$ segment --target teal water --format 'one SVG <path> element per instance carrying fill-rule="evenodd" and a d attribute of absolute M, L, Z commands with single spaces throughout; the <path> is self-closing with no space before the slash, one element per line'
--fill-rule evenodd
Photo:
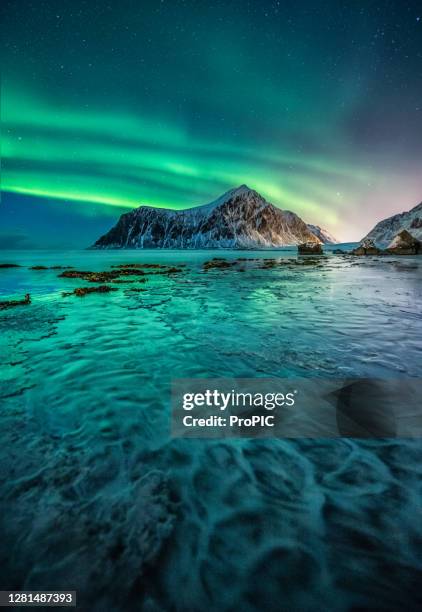
<path fill-rule="evenodd" d="M 22 267 L 0 270 L 0 300 L 31 294 L 32 304 L 0 312 L 1 347 L 0 430 L 0 491 L 2 589 L 77 589 L 83 609 L 96 610 L 281 610 L 415 609 L 421 603 L 417 585 L 422 569 L 420 524 L 422 451 L 420 440 L 336 441 L 236 441 L 170 440 L 169 433 L 169 386 L 172 377 L 264 376 L 315 377 L 420 377 L 422 373 L 422 262 L 420 258 L 344 258 L 329 254 L 318 262 L 308 264 L 291 250 L 276 252 L 139 251 L 1 252 L 0 263 L 17 262 Z M 70 266 L 83 270 L 102 271 L 123 263 L 186 264 L 182 272 L 172 275 L 148 275 L 147 283 L 117 284 L 113 294 L 62 297 L 62 292 L 93 285 L 80 279 L 59 278 L 60 270 L 29 270 L 29 265 Z M 240 256 L 249 259 L 226 270 L 204 270 L 203 263 L 215 256 L 234 260 Z M 277 257 L 274 267 L 264 268 L 261 260 Z"/>

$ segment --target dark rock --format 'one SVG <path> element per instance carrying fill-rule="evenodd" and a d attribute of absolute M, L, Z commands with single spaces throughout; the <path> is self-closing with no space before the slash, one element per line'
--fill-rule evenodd
<path fill-rule="evenodd" d="M 133 263 L 131 264 L 123 264 L 113 265 L 110 267 L 115 268 L 140 268 L 145 267 L 141 264 L 137 263 Z M 156 264 L 157 266 L 160 264 Z"/>
<path fill-rule="evenodd" d="M 118 274 L 121 276 L 141 276 L 145 275 L 145 272 L 137 268 L 121 268 Z"/>
<path fill-rule="evenodd" d="M 143 277 L 147 275 L 170 275 L 183 272 L 182 266 L 177 267 L 158 264 L 146 264 L 141 266 L 151 270 L 146 272 L 138 267 L 128 267 L 129 263 L 116 267 L 113 270 L 96 272 L 91 271 L 71 270 L 67 270 L 58 275 L 60 278 L 79 278 L 92 283 L 125 282 L 129 282 L 122 279 L 131 276 L 137 276 L 137 282 L 144 282 L 139 277 Z"/>
<path fill-rule="evenodd" d="M 175 267 L 170 267 L 164 271 L 156 272 L 156 274 L 164 274 L 168 275 L 178 273 L 183 272 L 183 270 L 179 268 Z"/>
<path fill-rule="evenodd" d="M 62 272 L 62 273 L 58 275 L 58 277 L 69 278 L 84 278 L 94 273 L 89 271 L 70 270 L 68 271 Z"/>
<path fill-rule="evenodd" d="M 383 253 L 375 244 L 371 239 L 366 238 L 362 242 L 358 247 L 351 252 L 354 255 L 360 256 L 375 255 L 379 255 Z"/>
<path fill-rule="evenodd" d="M 298 247 L 298 253 L 301 255 L 322 255 L 323 253 L 322 247 L 321 243 L 317 242 L 304 242 L 306 243 L 299 244 Z"/>
<path fill-rule="evenodd" d="M 230 262 L 219 258 L 215 258 L 212 260 L 204 262 L 203 267 L 205 271 L 207 271 L 211 269 L 226 269 L 231 268 L 234 264 L 235 266 L 235 262 Z"/>
<path fill-rule="evenodd" d="M 120 269 L 119 270 L 96 272 L 89 271 L 69 270 L 63 272 L 58 276 L 64 278 L 79 278 L 87 281 L 96 283 L 101 282 L 109 282 L 121 276 L 138 275 L 143 275 L 142 271 L 138 270 Z"/>
<path fill-rule="evenodd" d="M 31 302 L 30 294 L 25 294 L 25 296 L 23 300 L 13 300 L 1 301 L 0 304 L 0 310 L 30 304 Z"/>
<path fill-rule="evenodd" d="M 419 240 L 414 237 L 406 230 L 402 230 L 397 234 L 393 240 L 389 245 L 387 249 L 388 253 L 398 255 L 416 255 L 422 253 L 422 244 Z"/>
<path fill-rule="evenodd" d="M 272 258 L 270 258 L 262 261 L 262 263 L 260 267 L 263 269 L 267 269 L 272 268 L 277 266 L 280 262 L 276 262 L 278 261 Z"/>
<path fill-rule="evenodd" d="M 82 287 L 74 289 L 72 292 L 65 292 L 61 294 L 64 296 L 75 295 L 79 297 L 83 297 L 88 294 L 93 293 L 106 293 L 119 290 L 117 288 L 106 285 L 100 285 L 102 286 L 90 287 Z"/>
<path fill-rule="evenodd" d="M 9 263 L 3 263 L 1 264 L 0 265 L 0 269 L 16 268 L 21 266 L 19 264 Z"/>

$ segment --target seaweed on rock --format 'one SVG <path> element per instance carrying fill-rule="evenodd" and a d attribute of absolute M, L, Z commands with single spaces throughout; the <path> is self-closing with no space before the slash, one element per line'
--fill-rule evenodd
<path fill-rule="evenodd" d="M 26 293 L 24 299 L 18 300 L 12 300 L 0 301 L 0 310 L 26 305 L 30 304 L 31 302 L 30 294 Z"/>
<path fill-rule="evenodd" d="M 106 285 L 101 285 L 94 287 L 83 287 L 77 288 L 70 292 L 63 292 L 61 296 L 66 297 L 71 295 L 75 295 L 79 297 L 84 297 L 88 294 L 95 293 L 107 293 L 118 290 L 117 288 Z"/>

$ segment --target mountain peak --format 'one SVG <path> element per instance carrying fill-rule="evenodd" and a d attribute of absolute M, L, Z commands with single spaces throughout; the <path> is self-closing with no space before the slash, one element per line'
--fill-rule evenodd
<path fill-rule="evenodd" d="M 234 198 L 255 193 L 254 190 L 250 189 L 246 184 L 243 184 L 238 187 L 233 188 L 225 192 L 221 196 L 214 200 L 206 204 L 189 208 L 184 210 L 193 211 L 198 210 L 200 211 L 211 210 L 229 201 Z M 259 194 L 257 194 L 260 198 Z"/>
<path fill-rule="evenodd" d="M 241 184 L 241 185 L 228 191 L 225 195 L 232 197 L 252 194 L 264 199 L 263 196 L 256 191 L 245 184 Z"/>
<path fill-rule="evenodd" d="M 217 206 L 226 202 L 233 198 L 251 193 L 253 193 L 253 190 L 249 188 L 246 184 L 243 184 L 238 187 L 233 188 L 227 191 L 215 200 L 204 206 L 213 206 L 211 207 Z"/>
<path fill-rule="evenodd" d="M 245 184 L 242 184 L 238 187 L 233 189 L 232 191 L 233 191 L 236 193 L 241 192 L 241 193 L 245 192 L 254 191 Z"/>
<path fill-rule="evenodd" d="M 283 211 L 269 203 L 257 192 L 244 184 L 231 189 L 209 204 L 188 209 L 174 210 L 141 207 L 130 213 L 124 214 L 113 228 L 96 242 L 95 248 L 271 248 L 298 244 L 304 242 L 323 242 L 324 238 L 318 236 L 294 213 Z"/>

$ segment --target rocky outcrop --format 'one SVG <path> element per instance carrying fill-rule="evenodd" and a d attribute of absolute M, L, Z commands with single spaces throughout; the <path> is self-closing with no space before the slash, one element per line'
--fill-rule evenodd
<path fill-rule="evenodd" d="M 14 300 L 0 301 L 0 310 L 2 310 L 14 307 L 31 304 L 31 301 L 30 294 L 26 293 L 28 294 L 25 294 L 24 299 L 18 300 Z"/>
<path fill-rule="evenodd" d="M 89 294 L 96 293 L 107 293 L 118 290 L 117 288 L 111 287 L 107 285 L 100 285 L 102 286 L 86 287 L 80 287 L 75 289 L 71 292 L 62 292 L 63 298 L 71 295 L 75 295 L 79 297 L 84 297 Z"/>
<path fill-rule="evenodd" d="M 322 255 L 323 253 L 322 246 L 321 248 L 321 243 L 313 242 L 307 242 L 298 245 L 298 253 L 301 255 Z"/>
<path fill-rule="evenodd" d="M 386 248 L 401 230 L 406 230 L 417 240 L 422 241 L 422 202 L 409 211 L 397 214 L 381 221 L 368 233 L 363 240 L 368 239 L 373 241 L 379 248 Z"/>
<path fill-rule="evenodd" d="M 352 251 L 353 255 L 363 256 L 370 255 L 378 255 L 382 253 L 382 252 L 375 244 L 373 240 L 365 238 L 357 248 Z"/>
<path fill-rule="evenodd" d="M 306 223 L 295 213 L 281 210 L 265 200 L 260 194 L 244 185 L 229 191 L 212 203 L 194 208 L 176 211 L 142 206 L 121 216 L 116 225 L 96 242 L 93 248 L 260 248 L 269 248 L 300 244 L 306 242 L 319 244 L 321 240 L 311 231 Z"/>
<path fill-rule="evenodd" d="M 387 249 L 389 253 L 399 255 L 416 255 L 422 253 L 422 243 L 411 235 L 407 230 L 403 230 L 399 232 L 389 245 Z"/>
<path fill-rule="evenodd" d="M 406 230 L 402 230 L 395 236 L 386 249 L 381 249 L 376 246 L 373 240 L 365 238 L 358 247 L 351 252 L 354 255 L 362 256 L 369 255 L 415 255 L 422 254 L 422 243 L 413 236 Z"/>

